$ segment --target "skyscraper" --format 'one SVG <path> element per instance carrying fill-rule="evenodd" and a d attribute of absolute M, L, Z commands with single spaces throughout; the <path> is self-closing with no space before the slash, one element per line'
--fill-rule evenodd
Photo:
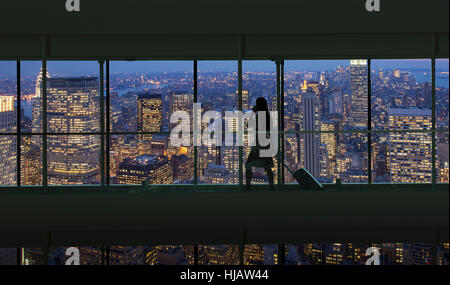
<path fill-rule="evenodd" d="M 150 94 L 146 93 L 144 94 L 140 94 L 137 99 L 138 101 L 138 132 L 157 132 L 161 131 L 162 125 L 162 98 L 160 94 Z"/>
<path fill-rule="evenodd" d="M 42 96 L 43 88 L 42 83 L 43 79 L 42 68 L 41 68 L 36 81 L 35 95 L 32 99 L 32 132 L 34 133 L 38 133 L 42 132 Z M 47 69 L 47 71 L 46 75 L 47 81 L 50 77 L 50 76 Z"/>
<path fill-rule="evenodd" d="M 5 136 L 1 135 L 0 138 L 0 158 L 1 164 L 0 171 L 0 185 L 15 185 L 16 181 L 16 155 L 17 151 L 16 146 L 16 136 Z M 12 133 L 16 131 L 16 122 L 14 104 L 14 96 L 8 96 L 0 96 L 0 133 Z"/>
<path fill-rule="evenodd" d="M 431 182 L 432 174 L 431 149 L 432 141 L 432 137 L 431 133 L 417 132 L 419 133 L 389 133 L 389 166 L 391 178 L 391 182 L 397 183 L 407 182 L 411 183 L 418 182 Z M 431 118 L 431 110 L 415 108 L 407 109 L 398 109 L 388 108 L 389 124 L 389 129 L 394 131 L 403 130 L 430 130 L 432 125 Z"/>
<path fill-rule="evenodd" d="M 350 111 L 348 119 L 348 123 L 353 126 L 363 127 L 367 126 L 368 102 L 368 88 L 367 84 L 368 80 L 368 69 L 367 60 L 351 60 L 350 65 L 350 80 L 351 102 Z"/>
<path fill-rule="evenodd" d="M 162 98 L 160 94 L 153 94 L 146 93 L 142 94 L 139 94 L 137 100 L 137 106 L 138 110 L 137 114 L 138 132 L 160 132 L 162 128 L 163 118 L 162 102 Z M 151 147 L 150 143 L 152 140 L 152 134 L 143 134 L 138 136 L 139 146 L 139 150 L 140 154 L 151 154 Z"/>
<path fill-rule="evenodd" d="M 300 136 L 301 138 L 300 149 L 298 153 L 300 156 L 301 165 L 305 168 L 314 176 L 319 176 L 320 172 L 319 165 L 320 167 L 320 159 L 319 138 L 317 134 L 311 133 L 305 133 Z M 318 130 L 319 123 L 318 116 L 318 104 L 317 95 L 313 92 L 309 91 L 301 95 L 301 109 L 302 131 L 313 131 Z"/>
<path fill-rule="evenodd" d="M 48 129 L 48 133 L 85 133 L 98 132 L 100 127 L 99 112 L 99 83 L 97 78 L 79 77 L 73 78 L 50 78 L 47 82 L 47 107 Z M 53 185 L 80 184 L 94 184 L 99 183 L 100 174 L 99 169 L 100 137 L 95 135 L 48 135 L 48 184 Z"/>

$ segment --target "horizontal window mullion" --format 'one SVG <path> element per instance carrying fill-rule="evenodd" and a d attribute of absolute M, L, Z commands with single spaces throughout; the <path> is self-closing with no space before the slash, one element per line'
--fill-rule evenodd
<path fill-rule="evenodd" d="M 449 133 L 449 129 L 423 130 L 413 130 L 353 130 L 331 131 L 322 131 L 318 130 L 310 131 L 278 131 L 277 134 L 304 134 L 311 133 L 315 134 L 328 133 L 344 134 L 349 133 L 349 134 L 356 133 Z M 170 135 L 172 132 L 110 132 L 108 133 L 104 133 L 104 135 Z M 53 133 L 47 132 L 46 135 L 102 135 L 102 132 L 65 132 Z M 0 136 L 41 136 L 45 134 L 41 132 L 39 133 L 19 132 L 10 132 L 6 133 L 0 133 Z M 243 134 L 247 134 L 251 132 L 245 131 L 244 130 Z M 193 132 L 189 132 L 190 135 L 193 135 Z"/>

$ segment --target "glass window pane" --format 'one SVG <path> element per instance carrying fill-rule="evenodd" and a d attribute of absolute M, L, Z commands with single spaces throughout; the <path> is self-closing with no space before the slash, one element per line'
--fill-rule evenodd
<path fill-rule="evenodd" d="M 17 137 L 9 135 L 0 135 L 0 159 L 1 163 L 0 172 L 0 186 L 11 186 L 16 185 L 17 175 Z"/>
<path fill-rule="evenodd" d="M 303 168 L 307 169 L 320 183 L 335 183 L 336 179 L 340 178 L 343 183 L 367 183 L 368 179 L 368 156 L 367 135 L 359 133 L 340 133 L 324 132 L 322 133 L 312 133 L 290 134 L 285 134 L 285 163 L 294 171 Z M 290 173 L 285 171 L 285 183 L 297 183 Z M 337 125 L 330 124 L 330 131 Z"/>
<path fill-rule="evenodd" d="M 98 62 L 68 62 L 50 61 L 47 66 L 47 70 L 51 77 L 47 81 L 47 109 L 48 133 L 91 133 L 100 131 L 100 113 L 99 66 Z"/>
<path fill-rule="evenodd" d="M 100 184 L 100 136 L 96 135 L 49 135 L 47 138 L 48 176 L 48 185 L 75 185 Z"/>
<path fill-rule="evenodd" d="M 169 146 L 169 135 L 115 135 L 111 136 L 110 151 L 110 175 L 112 184 L 142 184 L 145 180 L 150 184 L 192 183 L 193 179 L 193 147 L 179 147 L 173 148 Z M 144 141 L 144 146 L 139 145 Z"/>
<path fill-rule="evenodd" d="M 437 155 L 436 164 L 436 170 L 437 180 L 436 178 L 437 183 L 449 183 L 449 134 L 447 133 L 438 132 L 436 135 L 437 144 L 436 142 L 436 157 Z"/>
<path fill-rule="evenodd" d="M 372 159 L 375 183 L 431 183 L 432 168 L 431 155 L 431 149 L 432 137 L 431 133 L 402 133 L 395 132 L 386 134 L 372 134 L 372 148 L 373 154 Z"/>
<path fill-rule="evenodd" d="M 17 80 L 16 61 L 0 61 L 0 133 L 15 133 L 17 128 L 16 121 L 16 116 L 17 87 Z"/>
<path fill-rule="evenodd" d="M 198 101 L 201 105 L 201 112 L 203 120 L 206 112 L 215 111 L 218 118 L 208 122 L 204 121 L 201 124 L 203 132 L 207 127 L 213 130 L 219 129 L 221 133 L 224 128 L 236 131 L 233 125 L 228 125 L 228 121 L 224 121 L 225 112 L 238 111 L 238 89 L 237 85 L 238 77 L 237 71 L 238 65 L 236 61 L 198 61 Z M 219 143 L 212 143 L 208 146 L 206 141 L 202 139 L 202 145 L 198 147 L 197 153 L 198 157 L 197 172 L 198 170 L 199 183 L 214 184 L 235 184 L 239 183 L 239 149 L 236 145 L 236 137 L 235 135 L 230 143 L 225 143 L 225 133 L 222 133 L 222 137 L 218 137 Z M 211 132 L 216 136 L 218 134 Z"/>
<path fill-rule="evenodd" d="M 304 130 L 309 131 L 321 129 L 321 123 L 332 121 L 339 122 L 339 129 L 367 129 L 368 111 L 368 71 L 367 60 L 290 60 L 285 62 L 284 112 L 285 130 L 292 131 Z"/>
<path fill-rule="evenodd" d="M 372 60 L 372 69 L 371 73 L 372 83 L 372 128 L 385 130 L 393 128 L 391 119 L 402 118 L 403 124 L 401 128 L 406 130 L 421 129 L 431 129 L 431 124 L 428 124 L 428 119 L 431 115 L 431 60 L 427 59 L 410 59 L 406 60 Z M 412 121 L 406 120 L 410 117 L 415 117 Z M 418 117 L 423 117 L 423 120 L 418 120 Z M 400 126 L 395 127 L 397 130 Z"/>
<path fill-rule="evenodd" d="M 437 59 L 436 62 L 436 128 L 439 129 L 448 130 L 449 126 L 449 59 Z"/>
<path fill-rule="evenodd" d="M 269 112 L 275 112 L 270 114 L 272 122 L 278 128 L 277 89 L 277 84 L 276 63 L 269 61 L 261 61 L 257 60 L 253 61 L 247 60 L 249 61 L 243 61 L 243 89 L 242 93 L 243 105 L 243 111 L 251 111 L 256 105 L 256 101 L 259 97 L 263 97 L 266 100 Z M 269 177 L 263 168 L 259 167 L 252 167 L 252 184 L 269 184 Z M 250 139 L 248 135 L 244 135 L 243 162 L 243 179 L 245 184 L 247 180 L 246 173 L 246 166 L 248 158 L 251 153 L 252 148 L 249 144 Z M 277 155 L 272 158 L 273 162 L 273 167 L 271 167 L 274 178 L 274 183 L 277 183 L 278 179 L 277 174 Z"/>
<path fill-rule="evenodd" d="M 21 133 L 38 133 L 42 132 L 42 95 L 41 97 L 42 89 L 42 61 L 21 61 L 21 113 Z"/>
<path fill-rule="evenodd" d="M 21 185 L 42 185 L 42 136 L 22 136 L 21 139 L 21 174 Z"/>
<path fill-rule="evenodd" d="M 111 132 L 162 131 L 169 131 L 172 126 L 170 124 L 170 115 L 175 111 L 185 111 L 192 114 L 193 92 L 193 61 L 139 61 L 133 62 L 113 61 L 110 65 L 110 112 Z M 150 95 L 154 98 L 146 98 L 143 94 Z"/>

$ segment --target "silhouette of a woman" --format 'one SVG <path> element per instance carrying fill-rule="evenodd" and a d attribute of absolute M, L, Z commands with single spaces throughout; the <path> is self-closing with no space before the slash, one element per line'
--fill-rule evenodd
<path fill-rule="evenodd" d="M 252 167 L 257 167 L 264 168 L 269 180 L 270 187 L 273 191 L 274 179 L 272 168 L 274 167 L 273 157 L 260 157 L 260 149 L 268 149 L 270 145 L 263 147 L 260 145 L 258 136 L 259 132 L 266 132 L 266 136 L 269 140 L 270 136 L 270 125 L 271 123 L 269 111 L 266 99 L 262 97 L 258 97 L 256 101 L 256 105 L 253 109 L 253 112 L 255 112 L 256 120 L 256 145 L 252 147 L 246 162 L 246 190 L 249 190 L 252 177 Z M 259 129 L 258 122 L 258 112 L 265 112 L 266 120 L 266 125 L 264 129 Z"/>

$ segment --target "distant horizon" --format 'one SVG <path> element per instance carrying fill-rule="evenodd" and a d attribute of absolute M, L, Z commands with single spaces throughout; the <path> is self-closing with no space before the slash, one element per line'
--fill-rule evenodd
<path fill-rule="evenodd" d="M 193 61 L 111 61 L 110 66 L 110 73 L 131 73 L 192 72 L 193 68 Z M 48 61 L 48 70 L 50 74 L 69 76 L 77 76 L 85 74 L 94 74 L 99 72 L 97 61 Z M 339 65 L 346 66 L 350 65 L 350 60 L 289 60 L 285 62 L 285 71 L 307 71 L 314 72 L 335 70 Z M 372 69 L 376 70 L 380 68 L 387 70 L 395 69 L 396 68 L 410 70 L 431 70 L 431 59 L 408 59 L 406 60 L 372 60 Z M 198 61 L 198 72 L 237 72 L 237 61 L 233 60 L 225 61 Z M 276 68 L 274 63 L 270 61 L 251 60 L 247 60 L 243 62 L 243 72 L 253 71 L 270 72 L 276 72 Z M 37 76 L 40 70 L 41 65 L 41 61 L 23 61 L 21 65 L 22 76 Z M 16 75 L 16 61 L 0 61 L 0 76 L 7 77 Z M 436 71 L 449 71 L 449 59 L 438 59 L 436 62 Z"/>

